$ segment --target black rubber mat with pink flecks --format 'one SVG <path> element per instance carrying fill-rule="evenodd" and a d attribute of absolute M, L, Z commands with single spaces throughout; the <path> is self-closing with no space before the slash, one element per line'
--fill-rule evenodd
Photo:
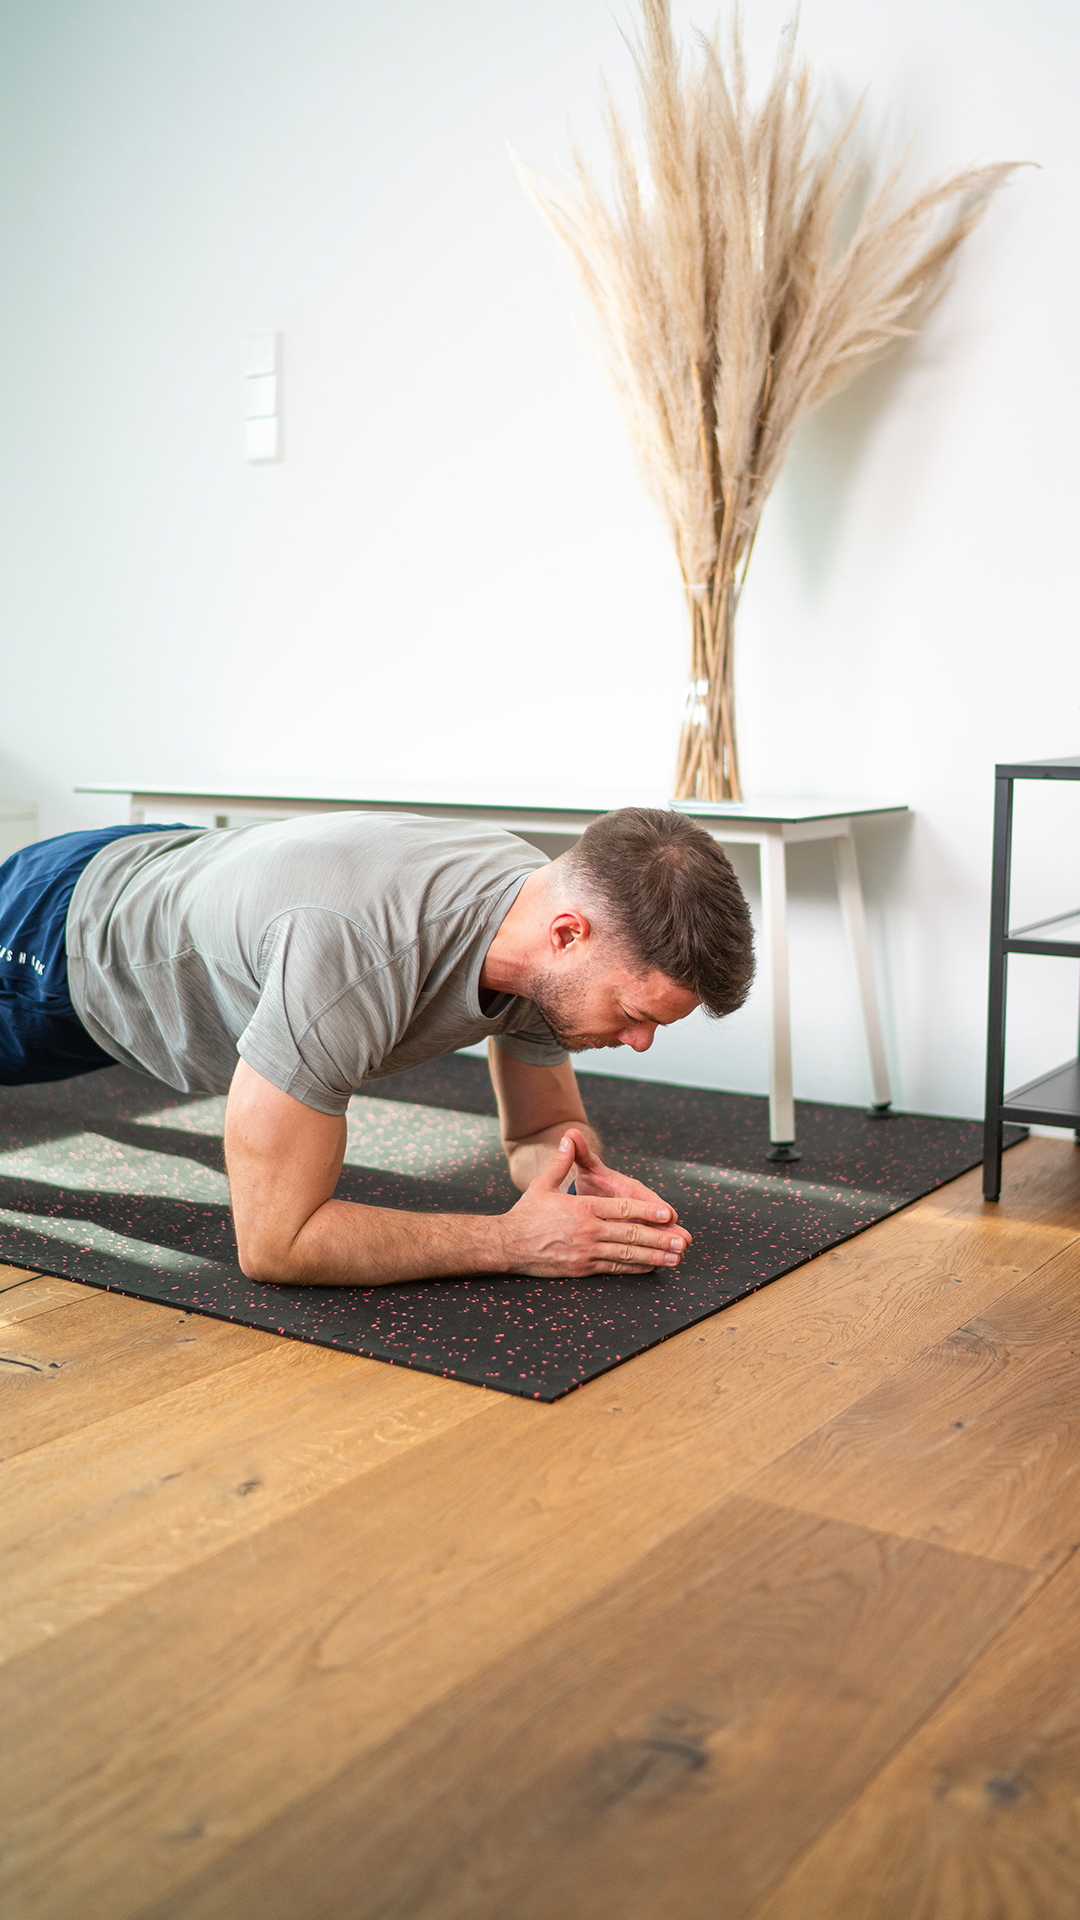
<path fill-rule="evenodd" d="M 975 1122 L 904 1113 L 876 1119 L 857 1108 L 797 1103 L 800 1162 L 784 1167 L 767 1163 L 767 1105 L 763 1099 L 590 1074 L 582 1080 L 590 1117 L 605 1140 L 607 1161 L 665 1194 L 694 1235 L 694 1245 L 678 1272 L 554 1282 L 502 1276 L 368 1288 L 277 1287 L 247 1280 L 236 1263 L 222 1151 L 224 1098 L 179 1095 L 119 1066 L 66 1082 L 0 1090 L 0 1261 L 394 1363 L 549 1402 L 781 1276 L 979 1163 L 982 1127 Z M 517 1198 L 504 1166 L 487 1068 L 473 1057 L 453 1056 L 369 1086 L 352 1103 L 340 1198 L 415 1211 L 503 1212 Z M 1026 1130 L 1009 1127 L 1008 1145 Z"/>

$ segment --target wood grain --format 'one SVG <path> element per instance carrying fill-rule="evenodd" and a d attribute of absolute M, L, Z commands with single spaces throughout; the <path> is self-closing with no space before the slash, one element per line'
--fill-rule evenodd
<path fill-rule="evenodd" d="M 5 1866 L 17 1920 L 124 1920 L 222 1874 L 238 1849 L 424 1724 L 429 1733 L 451 1695 L 480 1748 L 498 1719 L 485 1676 L 509 1668 L 546 1635 L 578 1632 L 582 1612 L 639 1577 L 642 1560 L 712 1519 L 756 1475 L 971 1321 L 1021 1295 L 1030 1277 L 1080 1243 L 1080 1191 L 1073 1148 L 1037 1139 L 1008 1154 L 1002 1205 L 983 1206 L 975 1173 L 550 1408 L 329 1355 L 263 1334 L 104 1294 L 19 1323 L 19 1338 L 53 1377 L 0 1376 L 1 1432 L 11 1459 L 28 1622 L 53 1633 L 0 1668 Z M 345 1384 L 349 1368 L 358 1380 L 404 1381 L 435 1423 L 387 1444 L 374 1436 Z M 798 1514 L 795 1493 L 789 1506 L 755 1502 L 784 1540 L 806 1523 L 836 1541 L 852 1522 Z M 987 1595 L 1024 1592 L 1033 1575 L 1002 1560 L 980 1566 Z M 952 1568 L 956 1553 L 912 1537 L 895 1565 Z M 775 1801 L 774 1831 L 786 1863 L 785 1821 L 795 1820 L 801 1848 L 814 1838 L 794 1803 Z M 641 1681 L 667 1672 L 663 1635 L 640 1651 Z M 846 1712 L 837 1670 L 823 1669 L 821 1697 Z M 593 1669 L 560 1673 L 566 1702 Z M 48 1565 L 56 1582 L 57 1612 L 42 1595 Z M 898 1685 L 883 1663 L 880 1701 Z M 798 1633 L 787 1640 L 799 1675 Z"/>
<path fill-rule="evenodd" d="M 183 1381 L 198 1378 L 275 1344 L 273 1335 L 137 1300 L 82 1288 L 83 1300 L 22 1325 L 17 1342 L 4 1342 L 5 1352 L 17 1354 L 21 1366 L 0 1371 L 0 1460 L 86 1426 L 116 1410 L 149 1401 Z"/>
<path fill-rule="evenodd" d="M 5 1599 L 0 1624 L 0 1660 L 5 1660 L 237 1541 L 251 1536 L 312 1499 L 463 1420 L 480 1417 L 495 1404 L 490 1395 L 465 1391 L 439 1379 L 279 1340 L 269 1350 L 0 1463 L 0 1581 Z"/>
<path fill-rule="evenodd" d="M 753 1914 L 753 1920 L 925 1920 L 1070 1920 L 1080 1912 L 1080 1555 L 1056 1574 L 958 1684 L 954 1691 Z"/>
<path fill-rule="evenodd" d="M 5 1343 L 8 1337 L 3 1330 L 22 1321 L 59 1308 L 85 1302 L 86 1290 L 80 1285 L 52 1277 L 26 1276 L 20 1284 L 6 1290 L 0 1297 L 0 1344 Z"/>
<path fill-rule="evenodd" d="M 28 1878 L 20 1893 L 29 1913 L 58 1914 L 77 1896 L 82 1914 L 119 1920 L 187 1870 L 199 1870 L 360 1755 L 374 1749 L 472 1675 L 628 1571 L 636 1559 L 739 1485 L 749 1472 L 844 1405 L 854 1381 L 875 1380 L 907 1357 L 922 1327 L 957 1324 L 957 1286 L 945 1274 L 972 1225 L 939 1210 L 926 1223 L 918 1263 L 893 1249 L 878 1275 L 864 1257 L 812 1267 L 551 1408 L 495 1397 L 484 1420 L 469 1420 L 246 1540 L 11 1663 L 0 1674 L 0 1712 L 22 1757 L 17 1787 Z M 1044 1252 L 1044 1229 L 996 1219 L 985 1273 L 970 1265 L 971 1290 L 978 1298 L 1017 1283 L 1016 1265 Z M 98 1887 L 100 1832 L 110 1834 L 108 1867 Z M 830 1334 L 846 1343 L 844 1368 L 831 1366 Z M 904 1303 L 895 1326 L 882 1305 L 891 1295 Z"/>
<path fill-rule="evenodd" d="M 31 1271 L 0 1264 L 0 1294 L 12 1287 L 19 1286 L 26 1280 L 34 1276 Z"/>
<path fill-rule="evenodd" d="M 763 1498 L 1047 1571 L 1080 1547 L 1080 1249 L 1072 1247 L 820 1429 L 753 1480 L 753 1491 Z"/>
<path fill-rule="evenodd" d="M 735 1920 L 937 1701 L 956 1675 L 1010 1616 L 1031 1584 L 1023 1573 L 736 1497 L 644 1558 L 626 1579 L 458 1691 L 380 1752 L 366 1756 L 204 1876 L 153 1907 L 154 1920 L 231 1920 L 239 1911 L 277 1920 L 369 1920 L 395 1913 L 417 1920 L 559 1920 L 575 1912 L 606 1920 Z"/>

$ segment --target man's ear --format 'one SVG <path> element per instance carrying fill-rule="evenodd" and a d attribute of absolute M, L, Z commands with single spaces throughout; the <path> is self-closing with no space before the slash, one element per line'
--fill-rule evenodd
<path fill-rule="evenodd" d="M 591 925 L 586 915 L 577 910 L 570 909 L 561 912 L 552 919 L 549 928 L 549 939 L 555 957 L 563 957 L 576 946 L 587 947 L 592 935 Z"/>

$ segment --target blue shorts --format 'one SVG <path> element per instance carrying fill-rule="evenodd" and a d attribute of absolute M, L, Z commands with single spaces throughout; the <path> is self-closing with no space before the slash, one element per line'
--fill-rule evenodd
<path fill-rule="evenodd" d="M 72 1005 L 68 988 L 66 918 L 75 884 L 88 862 L 111 841 L 123 836 L 178 828 L 125 826 L 65 834 L 24 847 L 0 865 L 0 1085 L 18 1085 L 64 1079 L 116 1063 L 83 1028 Z"/>

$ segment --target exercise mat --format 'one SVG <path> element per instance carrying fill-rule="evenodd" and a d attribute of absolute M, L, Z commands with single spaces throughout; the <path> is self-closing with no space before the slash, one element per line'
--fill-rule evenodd
<path fill-rule="evenodd" d="M 777 1167 L 766 1162 L 767 1106 L 763 1099 L 597 1075 L 583 1077 L 583 1092 L 611 1164 L 664 1193 L 695 1237 L 679 1271 L 544 1282 L 509 1275 L 371 1288 L 280 1287 L 249 1281 L 237 1266 L 221 1147 L 225 1098 L 178 1095 L 156 1082 L 118 1067 L 43 1086 L 0 1089 L 0 1261 L 547 1402 L 759 1288 L 970 1168 L 982 1158 L 979 1124 L 903 1113 L 875 1119 L 859 1109 L 798 1102 L 799 1163 Z M 503 1212 L 516 1197 L 505 1169 L 486 1066 L 472 1057 L 452 1056 L 368 1086 L 349 1108 L 349 1145 L 337 1195 L 369 1204 L 420 1211 Z M 1024 1128 L 1008 1127 L 1008 1145 L 1023 1137 Z"/>

